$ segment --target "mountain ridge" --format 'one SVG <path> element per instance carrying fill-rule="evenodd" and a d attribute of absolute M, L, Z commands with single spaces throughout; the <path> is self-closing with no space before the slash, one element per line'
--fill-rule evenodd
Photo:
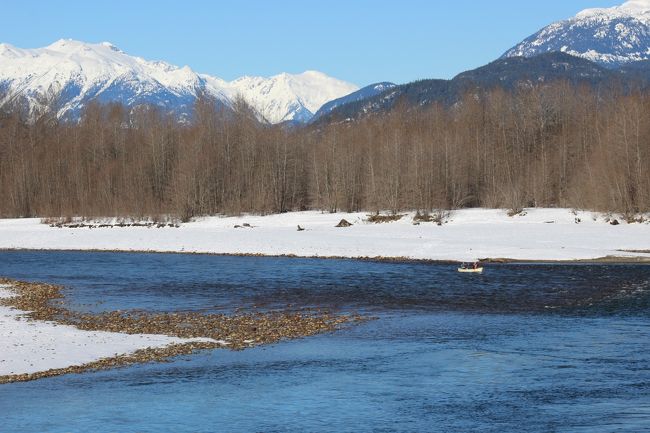
<path fill-rule="evenodd" d="M 437 103 L 447 106 L 452 106 L 468 93 L 479 95 L 483 92 L 496 88 L 514 90 L 520 86 L 543 85 L 563 80 L 575 85 L 601 86 L 609 83 L 621 85 L 624 89 L 647 88 L 650 84 L 650 62 L 640 62 L 615 70 L 604 67 L 586 59 L 561 52 L 550 52 L 531 57 L 511 57 L 498 59 L 478 68 L 460 73 L 450 80 L 437 79 L 421 80 L 393 87 L 377 95 L 340 106 L 318 119 L 317 122 L 354 120 L 370 114 L 389 112 L 401 101 L 409 107 L 421 107 Z"/>
<path fill-rule="evenodd" d="M 271 77 L 246 76 L 230 81 L 193 71 L 189 66 L 178 67 L 164 61 L 149 61 L 139 57 L 129 55 L 109 42 L 93 44 L 67 39 L 61 39 L 46 47 L 33 49 L 21 49 L 5 43 L 0 44 L 0 87 L 7 93 L 0 106 L 11 100 L 22 99 L 32 108 L 36 107 L 44 95 L 58 95 L 57 116 L 64 118 L 75 117 L 92 100 L 103 102 L 119 102 L 131 107 L 143 104 L 152 104 L 166 109 L 182 118 L 190 115 L 192 104 L 198 94 L 203 92 L 228 105 L 240 95 L 258 112 L 261 118 L 270 123 L 290 121 L 307 122 L 324 103 L 359 90 L 357 86 L 316 71 L 307 71 L 301 74 L 282 73 Z"/>
<path fill-rule="evenodd" d="M 650 79 L 650 0 L 630 0 L 616 7 L 584 9 L 573 17 L 550 24 L 507 51 L 498 59 L 484 66 L 458 74 L 450 80 L 422 80 L 397 86 L 381 93 L 334 107 L 323 115 L 314 117 L 314 121 L 321 122 L 323 118 L 337 121 L 355 119 L 367 114 L 389 111 L 401 100 L 409 106 L 422 106 L 434 103 L 449 105 L 456 103 L 463 93 L 472 92 L 479 94 L 484 90 L 496 87 L 512 89 L 519 85 L 540 84 L 557 80 L 565 80 L 575 84 L 601 85 L 606 82 L 614 83 L 628 89 L 649 87 Z"/>
<path fill-rule="evenodd" d="M 571 18 L 552 23 L 527 38 L 504 53 L 501 58 L 512 57 L 530 57 L 547 52 L 558 51 L 587 59 L 606 67 L 615 68 L 631 63 L 650 59 L 650 0 L 630 0 L 621 5 L 608 8 L 595 8 L 583 10 Z"/>

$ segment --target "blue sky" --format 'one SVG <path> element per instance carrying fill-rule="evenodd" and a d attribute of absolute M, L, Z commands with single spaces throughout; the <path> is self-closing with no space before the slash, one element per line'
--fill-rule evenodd
<path fill-rule="evenodd" d="M 177 1 L 69 0 L 22 0 L 3 2 L 0 40 L 26 49 L 45 46 L 61 38 L 71 38 L 91 42 L 110 41 L 128 53 L 152 60 L 164 60 L 180 66 L 187 65 L 198 72 L 207 73 L 229 80 L 244 75 L 272 75 L 282 72 L 297 73 L 311 68 L 360 85 L 381 81 L 406 82 L 421 78 L 449 78 L 462 71 L 480 66 L 498 57 L 507 49 L 549 23 L 572 16 L 577 12 L 588 7 L 607 7 L 619 4 L 624 0 L 409 0 L 394 1 L 374 0 L 266 0 Z"/>

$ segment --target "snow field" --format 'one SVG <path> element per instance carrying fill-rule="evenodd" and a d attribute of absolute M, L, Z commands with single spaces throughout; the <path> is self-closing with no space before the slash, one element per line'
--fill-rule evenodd
<path fill-rule="evenodd" d="M 488 258 L 502 258 L 518 260 L 553 260 L 562 261 L 595 259 L 609 256 L 626 257 L 650 257 L 646 254 L 629 252 L 633 250 L 650 250 L 650 223 L 627 224 L 618 218 L 620 224 L 615 226 L 607 222 L 605 215 L 566 209 L 528 209 L 521 215 L 509 217 L 505 210 L 469 209 L 452 212 L 447 223 L 441 226 L 431 223 L 413 224 L 413 213 L 409 214 L 397 222 L 381 224 L 366 223 L 367 213 L 333 214 L 313 211 L 264 216 L 216 217 L 201 218 L 177 228 L 147 228 L 143 227 L 76 229 L 50 227 L 35 219 L 0 220 L 0 249 L 100 250 L 204 253 L 246 255 L 292 255 L 306 257 L 334 257 L 361 258 L 374 257 L 464 261 Z M 348 228 L 335 228 L 342 218 L 354 225 Z M 297 231 L 298 224 L 306 230 Z"/>

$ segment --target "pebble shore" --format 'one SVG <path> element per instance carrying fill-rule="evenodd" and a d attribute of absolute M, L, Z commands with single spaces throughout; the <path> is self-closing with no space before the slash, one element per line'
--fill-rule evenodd
<path fill-rule="evenodd" d="M 334 331 L 344 326 L 364 321 L 364 316 L 335 314 L 326 311 L 312 310 L 260 312 L 230 315 L 189 312 L 167 313 L 152 313 L 140 311 L 117 311 L 94 314 L 79 313 L 66 308 L 60 286 L 48 284 L 23 282 L 0 279 L 0 284 L 8 286 L 16 296 L 0 299 L 0 305 L 23 311 L 27 320 L 52 322 L 56 324 L 69 325 L 84 331 L 103 331 L 130 334 L 156 334 L 182 338 L 200 338 L 206 340 L 139 350 L 129 354 L 120 355 L 85 364 L 27 374 L 0 376 L 0 384 L 38 379 L 72 373 L 108 369 L 140 363 L 163 362 L 174 356 L 185 355 L 201 350 L 224 348 L 235 350 Z"/>

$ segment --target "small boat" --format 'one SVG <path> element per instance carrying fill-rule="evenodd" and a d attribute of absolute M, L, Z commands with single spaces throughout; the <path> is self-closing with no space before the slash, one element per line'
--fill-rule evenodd
<path fill-rule="evenodd" d="M 460 273 L 469 273 L 482 274 L 484 270 L 484 267 L 480 266 L 477 262 L 471 265 L 464 263 L 458 269 L 459 274 Z"/>
<path fill-rule="evenodd" d="M 484 270 L 484 268 L 482 267 L 480 267 L 475 269 L 471 268 L 458 268 L 458 272 L 463 273 L 475 273 L 482 274 Z"/>

